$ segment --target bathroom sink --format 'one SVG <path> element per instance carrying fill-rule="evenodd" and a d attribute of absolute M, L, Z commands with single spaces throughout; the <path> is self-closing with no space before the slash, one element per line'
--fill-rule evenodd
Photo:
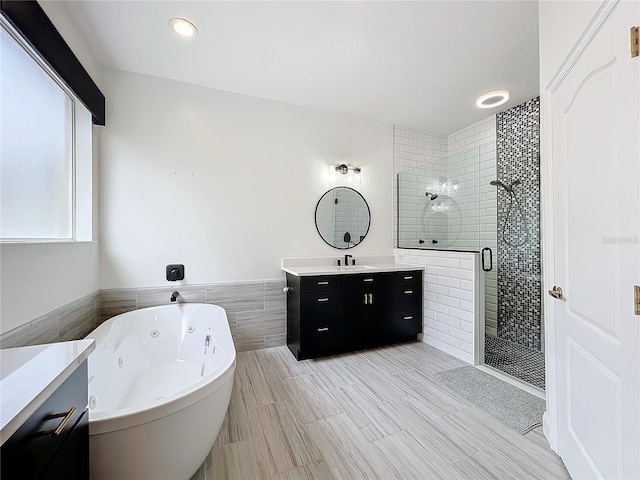
<path fill-rule="evenodd" d="M 363 270 L 376 269 L 376 267 L 375 266 L 365 265 L 351 265 L 349 266 L 342 266 L 338 267 L 337 266 L 338 270 L 351 271 Z"/>

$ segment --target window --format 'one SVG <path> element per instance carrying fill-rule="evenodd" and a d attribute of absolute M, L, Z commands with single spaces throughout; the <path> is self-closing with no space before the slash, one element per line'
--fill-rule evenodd
<path fill-rule="evenodd" d="M 0 141 L 0 238 L 5 241 L 91 240 L 92 167 L 91 115 L 57 76 L 19 36 L 3 18 L 1 22 L 0 117 L 1 126 Z"/>

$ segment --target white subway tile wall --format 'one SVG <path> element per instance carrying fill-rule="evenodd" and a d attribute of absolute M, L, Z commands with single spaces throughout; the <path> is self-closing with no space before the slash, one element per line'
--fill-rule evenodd
<path fill-rule="evenodd" d="M 394 126 L 394 245 L 406 247 L 396 249 L 396 254 L 403 257 L 405 262 L 426 265 L 425 290 L 424 341 L 470 363 L 474 363 L 473 339 L 475 320 L 481 314 L 474 305 L 484 305 L 485 332 L 497 335 L 497 191 L 489 182 L 497 178 L 496 161 L 496 115 L 487 118 L 462 129 L 445 137 L 401 126 Z M 449 220 L 438 222 L 438 216 L 430 215 L 429 233 L 434 232 L 450 250 L 480 250 L 486 246 L 493 251 L 493 269 L 484 273 L 476 264 L 479 254 L 430 250 L 414 250 L 430 244 L 433 239 L 425 236 L 425 208 L 429 207 L 425 193 L 429 184 L 441 196 L 443 180 L 456 180 L 443 188 L 452 188 L 455 183 L 455 204 L 440 197 L 440 207 L 459 208 L 461 213 L 472 209 L 475 215 L 465 218 L 461 214 L 459 223 Z M 400 189 L 402 210 L 398 211 L 398 185 Z M 477 283 L 473 280 L 481 275 L 483 282 Z M 426 143 L 419 146 L 415 143 L 420 140 Z M 482 294 L 483 302 L 475 301 Z M 473 184 L 465 189 L 465 182 Z M 398 228 L 398 215 L 402 220 Z M 485 287 L 479 292 L 480 285 Z M 459 267 L 452 266 L 458 262 Z"/>
<path fill-rule="evenodd" d="M 429 163 L 435 171 L 445 168 L 444 163 L 433 163 L 446 157 L 447 151 L 447 137 L 420 131 L 409 127 L 394 125 L 394 151 L 393 212 L 394 245 L 398 246 L 398 210 L 397 206 L 398 196 L 398 174 Z M 423 213 L 422 209 L 416 210 L 410 215 L 412 219 L 406 225 L 413 223 L 414 227 L 406 228 L 411 233 L 410 238 L 418 238 L 418 232 L 416 232 L 417 218 L 422 217 Z M 416 178 L 415 182 L 424 184 Z M 419 194 L 424 196 L 424 191 Z M 424 231 L 421 226 L 420 232 Z"/>
<path fill-rule="evenodd" d="M 497 178 L 496 131 L 496 114 L 483 120 L 451 134 L 448 138 L 448 155 L 453 157 L 472 148 L 477 148 L 479 157 L 478 167 L 472 170 L 477 177 L 477 198 L 468 197 L 464 199 L 468 206 L 473 200 L 479 203 L 470 206 L 479 210 L 478 219 L 467 219 L 463 224 L 462 229 L 465 236 L 477 238 L 477 244 L 480 250 L 485 247 L 491 248 L 493 255 L 493 269 L 488 272 L 480 272 L 484 275 L 485 289 L 484 295 L 485 309 L 485 331 L 490 334 L 497 335 L 497 210 L 497 189 L 489 183 Z M 464 240 L 451 249 L 465 249 Z M 450 175 L 454 177 L 462 172 L 453 170 Z M 487 252 L 485 261 L 489 262 L 489 256 Z"/>
<path fill-rule="evenodd" d="M 482 283 L 476 281 L 478 270 L 478 253 L 452 252 L 432 250 L 395 249 L 396 261 L 425 266 L 424 285 L 423 341 L 470 364 L 474 364 L 474 340 L 476 321 L 480 313 L 476 310 L 481 303 L 476 301 Z"/>

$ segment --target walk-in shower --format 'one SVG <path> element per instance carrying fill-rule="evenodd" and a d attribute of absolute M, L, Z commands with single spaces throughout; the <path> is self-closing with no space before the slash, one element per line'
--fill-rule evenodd
<path fill-rule="evenodd" d="M 438 159 L 398 175 L 398 203 L 397 244 L 399 248 L 478 253 L 482 264 L 478 283 L 484 286 L 477 302 L 482 307 L 480 324 L 485 328 L 484 342 L 479 342 L 484 349 L 480 356 L 486 365 L 500 370 L 540 388 L 545 388 L 540 241 L 539 98 L 537 98 L 498 114 L 496 120 L 496 137 L 485 144 Z M 446 288 L 455 289 L 455 280 L 436 286 L 435 297 Z M 433 322 L 439 327 L 439 315 L 446 321 L 447 312 L 435 312 Z"/>

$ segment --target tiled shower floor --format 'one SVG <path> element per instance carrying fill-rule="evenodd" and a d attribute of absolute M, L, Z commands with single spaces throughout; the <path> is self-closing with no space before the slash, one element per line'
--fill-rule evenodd
<path fill-rule="evenodd" d="M 485 364 L 531 384 L 544 390 L 545 384 L 544 352 L 532 350 L 521 345 L 497 337 L 486 333 L 485 338 Z"/>

